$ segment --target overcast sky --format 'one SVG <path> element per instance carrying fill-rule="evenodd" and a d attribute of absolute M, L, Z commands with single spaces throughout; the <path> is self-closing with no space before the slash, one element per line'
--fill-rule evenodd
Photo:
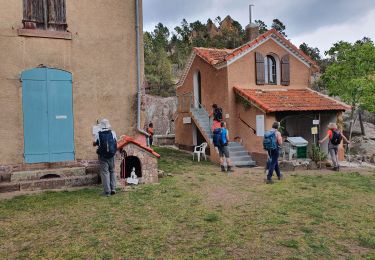
<path fill-rule="evenodd" d="M 179 25 L 184 17 L 189 23 L 198 20 L 206 22 L 208 18 L 213 19 L 219 15 L 223 20 L 227 14 L 235 20 L 239 21 L 244 28 L 249 22 L 248 5 L 251 3 L 255 5 L 253 12 L 253 19 L 259 19 L 264 21 L 269 27 L 275 17 L 281 20 L 287 27 L 286 32 L 289 39 L 298 47 L 300 43 L 305 42 L 311 46 L 317 47 L 323 52 L 328 49 L 334 43 L 340 40 L 353 42 L 366 36 L 375 40 L 375 0 L 258 0 L 143 0 L 144 12 L 144 31 L 152 31 L 157 23 L 161 22 L 165 25 L 172 31 L 175 26 Z"/>

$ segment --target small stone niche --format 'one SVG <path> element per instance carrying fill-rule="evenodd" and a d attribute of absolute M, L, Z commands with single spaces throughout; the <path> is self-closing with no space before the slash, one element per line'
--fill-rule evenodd
<path fill-rule="evenodd" d="M 120 170 L 118 176 L 117 176 L 121 183 L 125 183 L 126 178 L 130 177 L 133 167 L 135 168 L 135 172 L 139 180 L 139 183 L 147 184 L 148 183 L 158 183 L 158 168 L 157 161 L 160 155 L 156 153 L 153 149 L 142 144 L 136 140 L 128 136 L 122 136 L 118 142 L 117 148 L 121 151 L 122 157 Z"/>

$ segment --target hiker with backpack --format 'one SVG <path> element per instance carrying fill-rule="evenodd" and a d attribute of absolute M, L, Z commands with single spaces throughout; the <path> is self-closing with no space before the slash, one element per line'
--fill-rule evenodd
<path fill-rule="evenodd" d="M 326 136 L 321 140 L 318 142 L 321 144 L 328 139 L 328 151 L 330 155 L 332 162 L 334 171 L 339 171 L 340 165 L 339 167 L 338 154 L 338 148 L 342 140 L 343 140 L 349 144 L 348 140 L 337 127 L 336 123 L 335 123 L 330 122 L 328 126 L 328 131 Z"/>
<path fill-rule="evenodd" d="M 107 119 L 102 119 L 100 123 L 100 128 L 99 132 L 95 136 L 95 141 L 93 142 L 93 146 L 98 146 L 97 152 L 99 160 L 100 166 L 100 170 L 101 178 L 104 190 L 102 195 L 107 196 L 116 194 L 116 185 L 115 166 L 115 162 L 114 157 L 117 150 L 117 140 L 116 133 L 110 129 L 111 125 Z"/>
<path fill-rule="evenodd" d="M 216 128 L 213 133 L 213 140 L 214 146 L 218 148 L 220 159 L 220 164 L 222 173 L 223 172 L 227 171 L 228 172 L 233 172 L 232 168 L 232 164 L 230 158 L 228 146 L 229 139 L 228 130 L 227 131 L 225 122 L 221 122 L 221 126 L 220 128 Z M 227 169 L 225 169 L 224 162 L 225 161 L 226 161 L 227 167 Z"/>
<path fill-rule="evenodd" d="M 280 132 L 278 131 L 279 127 L 279 122 L 274 122 L 272 126 L 272 129 L 266 132 L 265 132 L 264 136 L 263 145 L 264 149 L 268 152 L 267 167 L 268 170 L 266 182 L 267 184 L 271 184 L 273 183 L 272 178 L 274 169 L 279 180 L 283 179 L 282 178 L 282 174 L 281 174 L 278 162 L 280 148 L 282 144 L 282 137 Z"/>

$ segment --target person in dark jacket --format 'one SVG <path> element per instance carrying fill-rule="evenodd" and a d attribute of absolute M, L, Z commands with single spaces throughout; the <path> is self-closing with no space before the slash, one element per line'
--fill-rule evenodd
<path fill-rule="evenodd" d="M 117 140 L 116 133 L 111 130 L 111 125 L 107 119 L 102 119 L 100 123 L 100 128 L 99 132 L 95 136 L 95 141 L 93 142 L 93 146 L 98 146 L 97 152 L 100 165 L 100 173 L 104 191 L 102 195 L 107 196 L 116 194 L 116 186 L 115 165 L 115 161 L 114 159 L 117 148 Z"/>

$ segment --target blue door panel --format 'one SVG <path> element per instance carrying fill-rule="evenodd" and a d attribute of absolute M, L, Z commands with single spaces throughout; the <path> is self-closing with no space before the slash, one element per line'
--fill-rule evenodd
<path fill-rule="evenodd" d="M 37 162 L 41 160 L 48 161 L 49 157 L 48 130 L 47 98 L 46 83 L 45 81 L 29 80 L 25 82 L 23 92 L 24 129 L 26 129 L 24 138 L 25 150 L 25 159 L 27 163 Z"/>
<path fill-rule="evenodd" d="M 45 81 L 47 77 L 47 69 L 45 68 L 36 68 L 34 69 L 33 69 L 22 72 L 21 79 L 22 81 L 29 80 L 40 80 Z"/>
<path fill-rule="evenodd" d="M 54 162 L 60 153 L 62 160 L 74 160 L 74 141 L 73 131 L 68 131 L 73 128 L 72 98 L 72 87 L 70 81 L 48 81 L 49 89 L 49 99 L 49 131 L 50 133 L 49 138 L 50 148 L 51 148 L 50 152 L 53 157 Z"/>
<path fill-rule="evenodd" d="M 25 160 L 27 163 L 48 162 L 54 162 L 74 160 L 74 144 L 72 98 L 72 77 L 70 73 L 65 71 L 46 68 L 36 68 L 22 73 L 21 78 L 23 85 L 23 103 L 24 125 Z"/>

